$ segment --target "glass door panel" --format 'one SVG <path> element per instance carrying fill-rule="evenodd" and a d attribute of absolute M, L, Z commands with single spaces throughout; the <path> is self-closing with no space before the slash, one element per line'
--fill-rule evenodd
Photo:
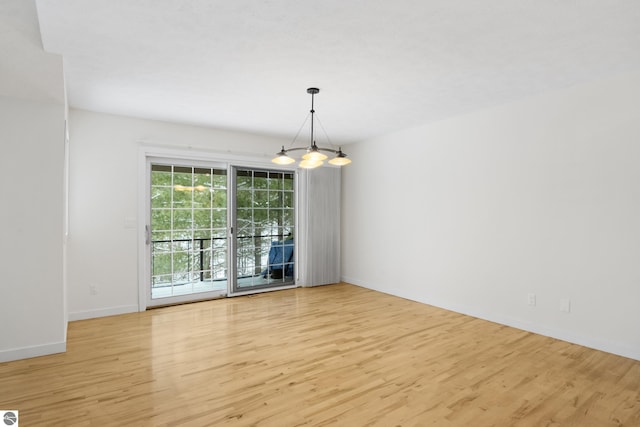
<path fill-rule="evenodd" d="M 295 221 L 294 208 L 294 173 L 287 171 L 272 171 L 235 167 L 234 172 L 235 194 L 235 265 L 236 275 L 233 288 L 233 292 L 242 292 L 257 289 L 294 285 L 294 248 Z"/>
<path fill-rule="evenodd" d="M 150 305 L 167 304 L 176 299 L 183 301 L 191 295 L 196 299 L 206 298 L 210 294 L 226 293 L 228 285 L 227 204 L 227 170 L 210 167 L 197 167 L 167 164 L 151 164 L 151 203 L 150 242 L 151 262 L 151 286 Z"/>

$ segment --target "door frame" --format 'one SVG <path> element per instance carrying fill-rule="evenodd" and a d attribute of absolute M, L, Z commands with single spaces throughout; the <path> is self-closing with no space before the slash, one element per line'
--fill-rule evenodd
<path fill-rule="evenodd" d="M 152 289 L 150 285 L 152 276 L 151 269 L 152 252 L 150 243 L 151 205 L 150 195 L 151 185 L 150 179 L 152 165 L 168 165 L 192 167 L 213 168 L 226 171 L 228 167 L 226 163 L 205 161 L 201 160 L 180 159 L 154 156 L 149 156 L 146 160 L 146 192 L 144 196 L 146 200 L 145 245 L 145 268 L 149 271 L 149 275 L 145 279 L 146 283 L 145 290 L 147 307 L 154 307 L 177 304 L 194 301 L 224 297 L 227 293 L 228 286 L 223 290 L 217 290 L 152 299 Z M 228 203 L 227 201 L 227 243 L 229 240 L 229 229 L 228 224 L 229 220 Z M 228 184 L 228 175 L 227 177 L 227 186 Z"/>
<path fill-rule="evenodd" d="M 228 296 L 237 296 L 272 291 L 277 290 L 290 289 L 298 286 L 298 243 L 296 242 L 293 249 L 294 265 L 294 271 L 293 282 L 285 283 L 278 285 L 269 284 L 246 288 L 248 289 L 240 289 L 237 283 L 237 255 L 231 256 L 231 254 L 237 254 L 237 218 L 234 214 L 237 209 L 237 199 L 236 195 L 237 187 L 237 173 L 238 169 L 249 169 L 264 172 L 275 171 L 292 173 L 294 177 L 294 229 L 297 237 L 298 215 L 298 171 L 279 167 L 271 167 L 272 163 L 268 165 L 258 166 L 249 166 L 237 164 L 230 164 L 228 171 L 228 189 L 231 189 L 233 195 L 229 197 L 228 209 L 229 215 L 229 221 L 228 225 L 232 228 L 233 232 L 228 235 L 229 240 L 228 249 L 230 254 L 229 261 L 230 271 L 228 283 Z"/>
<path fill-rule="evenodd" d="M 229 186 L 232 167 L 240 167 L 288 171 L 296 174 L 295 203 L 295 228 L 298 229 L 299 222 L 298 211 L 298 171 L 293 169 L 276 165 L 262 157 L 255 157 L 247 155 L 236 155 L 214 151 L 173 148 L 140 142 L 138 153 L 138 197 L 137 214 L 139 226 L 137 232 L 138 256 L 138 311 L 144 311 L 149 307 L 150 295 L 151 266 L 150 247 L 147 243 L 148 232 L 150 225 L 150 167 L 151 159 L 161 159 L 166 162 L 186 163 L 191 166 L 197 166 L 201 164 L 227 169 L 227 181 Z M 296 287 L 297 277 L 292 285 L 262 289 L 257 289 L 238 292 L 233 292 L 231 279 L 235 280 L 236 273 L 229 268 L 226 296 L 236 296 Z M 232 254 L 235 247 L 231 243 L 234 239 L 230 237 L 231 217 L 232 206 L 230 198 L 228 198 L 227 218 L 228 256 Z M 296 277 L 298 274 L 298 243 L 296 243 L 294 257 Z M 230 258 L 227 265 L 232 266 Z"/>

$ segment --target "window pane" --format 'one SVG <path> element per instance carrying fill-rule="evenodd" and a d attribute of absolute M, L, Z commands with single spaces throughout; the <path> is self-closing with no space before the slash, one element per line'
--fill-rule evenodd
<path fill-rule="evenodd" d="M 254 189 L 268 189 L 269 180 L 268 179 L 268 172 L 260 171 L 254 171 L 254 175 L 253 186 Z"/>
<path fill-rule="evenodd" d="M 244 207 L 236 209 L 237 215 L 236 213 L 237 219 L 237 220 L 242 221 L 251 221 L 252 219 L 253 214 L 253 210 L 249 208 Z"/>
<path fill-rule="evenodd" d="M 211 229 L 197 229 L 199 230 L 194 230 L 193 235 L 193 239 L 196 240 L 203 239 L 206 241 L 204 242 L 209 242 L 212 236 L 212 232 Z"/>
<path fill-rule="evenodd" d="M 167 209 L 155 209 L 157 210 L 152 210 L 151 215 L 151 225 L 154 230 L 171 230 L 171 219 L 172 211 Z"/>
<path fill-rule="evenodd" d="M 211 228 L 211 220 L 212 222 L 211 214 L 211 210 L 207 209 L 198 209 L 193 211 L 194 215 L 194 229 L 207 229 Z"/>
<path fill-rule="evenodd" d="M 251 171 L 247 171 L 239 170 L 237 171 L 236 184 L 238 189 L 250 189 L 252 186 L 252 175 Z"/>
<path fill-rule="evenodd" d="M 192 230 L 173 230 L 171 234 L 172 238 L 172 240 L 176 241 L 177 240 L 186 240 L 191 239 L 192 235 Z"/>
<path fill-rule="evenodd" d="M 283 176 L 283 189 L 289 191 L 293 191 L 294 189 L 294 174 L 289 173 L 285 173 Z"/>
<path fill-rule="evenodd" d="M 226 189 L 227 187 L 227 177 L 226 170 L 214 170 L 212 180 L 214 189 Z"/>
<path fill-rule="evenodd" d="M 237 200 L 236 199 L 236 204 L 237 208 L 247 208 L 253 206 L 253 201 L 252 192 L 249 188 L 249 190 L 238 190 L 236 194 Z"/>
<path fill-rule="evenodd" d="M 212 206 L 216 208 L 226 208 L 227 204 L 227 197 L 226 190 L 217 190 L 219 189 L 213 191 L 213 202 Z"/>
<path fill-rule="evenodd" d="M 293 192 L 284 192 L 283 195 L 283 201 L 282 206 L 288 208 L 292 208 L 294 207 L 294 203 Z"/>
<path fill-rule="evenodd" d="M 287 227 L 293 228 L 294 224 L 294 210 L 292 209 L 285 209 L 283 212 L 283 224 L 289 226 Z"/>
<path fill-rule="evenodd" d="M 225 209 L 215 209 L 211 211 L 213 216 L 212 219 L 212 227 L 215 228 L 226 228 L 227 220 L 227 210 Z"/>
<path fill-rule="evenodd" d="M 171 284 L 172 279 L 172 275 L 168 274 L 168 275 L 153 276 L 152 279 L 152 287 L 161 287 L 166 286 Z"/>
<path fill-rule="evenodd" d="M 173 269 L 174 273 L 186 273 L 190 271 L 190 264 L 189 266 L 190 254 L 187 252 L 174 252 L 173 257 Z"/>
<path fill-rule="evenodd" d="M 192 211 L 188 209 L 173 209 L 173 230 L 190 230 L 192 227 Z"/>
<path fill-rule="evenodd" d="M 172 273 L 171 272 L 171 253 L 162 253 L 160 254 L 156 254 L 153 258 L 153 270 L 152 275 L 168 274 Z"/>
<path fill-rule="evenodd" d="M 255 229 L 264 229 L 269 227 L 270 221 L 268 216 L 270 211 L 267 209 L 253 209 L 253 221 Z"/>
<path fill-rule="evenodd" d="M 272 190 L 282 190 L 283 180 L 282 178 L 283 174 L 281 173 L 270 172 L 269 175 L 269 186 L 268 188 Z"/>
<path fill-rule="evenodd" d="M 256 207 L 267 207 L 268 205 L 268 191 L 264 190 L 255 190 L 253 196 L 254 197 L 253 201 L 253 205 Z"/>
<path fill-rule="evenodd" d="M 193 185 L 192 178 L 192 167 L 184 167 L 174 166 L 173 185 L 191 186 Z"/>
<path fill-rule="evenodd" d="M 175 239 L 172 243 L 172 249 L 174 253 L 177 252 L 183 253 L 188 251 L 191 249 L 192 243 L 191 239 Z"/>
<path fill-rule="evenodd" d="M 272 208 L 278 208 L 282 207 L 283 199 L 283 193 L 279 191 L 270 191 L 269 194 L 269 207 Z"/>
<path fill-rule="evenodd" d="M 214 249 L 217 251 L 221 249 L 226 248 L 227 244 L 226 240 L 225 238 L 215 237 L 213 240 L 212 244 Z"/>
<path fill-rule="evenodd" d="M 197 186 L 202 185 L 202 186 L 211 187 L 211 178 L 212 176 L 211 169 L 205 168 L 194 168 L 193 173 L 193 187 Z"/>
<path fill-rule="evenodd" d="M 151 190 L 151 205 L 152 209 L 163 208 L 171 208 L 172 187 L 163 187 L 153 186 Z"/>
<path fill-rule="evenodd" d="M 163 165 L 152 165 L 151 180 L 152 185 L 157 185 L 172 186 L 172 167 Z"/>
<path fill-rule="evenodd" d="M 151 233 L 152 237 L 152 242 L 161 241 L 167 241 L 171 240 L 171 231 L 154 231 Z"/>
<path fill-rule="evenodd" d="M 193 206 L 197 208 L 211 208 L 211 199 L 212 195 L 208 188 L 204 190 L 197 190 L 193 192 Z"/>
<path fill-rule="evenodd" d="M 173 189 L 173 208 L 187 208 L 191 207 L 192 201 L 192 191 L 191 191 L 185 187 L 181 186 L 175 186 Z"/>
<path fill-rule="evenodd" d="M 169 241 L 162 241 L 158 242 L 154 242 L 151 244 L 153 244 L 152 248 L 155 253 L 170 253 L 171 251 L 171 242 Z"/>

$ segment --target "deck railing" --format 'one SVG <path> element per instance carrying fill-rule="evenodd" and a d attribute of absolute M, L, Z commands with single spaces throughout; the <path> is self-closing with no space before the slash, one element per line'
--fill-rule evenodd
<path fill-rule="evenodd" d="M 151 240 L 152 259 L 152 263 L 154 258 L 154 254 L 162 251 L 155 248 L 160 244 L 183 243 L 189 243 L 185 249 L 179 251 L 190 255 L 197 254 L 197 268 L 194 270 L 199 272 L 199 277 L 200 281 L 204 281 L 206 272 L 210 272 L 211 268 L 207 265 L 205 269 L 206 260 L 205 257 L 205 252 L 210 251 L 210 259 L 214 260 L 214 241 L 226 241 L 228 237 L 214 237 L 210 238 L 177 239 L 157 240 Z M 267 234 L 265 235 L 242 235 L 235 237 L 239 240 L 245 240 L 250 239 L 252 240 L 269 238 L 269 246 L 274 240 L 283 241 L 286 236 L 280 235 Z M 270 247 L 263 248 L 260 246 L 253 246 L 252 254 L 255 254 L 257 249 L 262 253 L 268 254 Z M 225 252 L 229 246 L 223 245 Z M 191 256 L 188 262 L 190 266 L 192 262 Z M 262 268 L 263 266 L 253 266 Z M 226 265 L 226 258 L 224 263 Z"/>

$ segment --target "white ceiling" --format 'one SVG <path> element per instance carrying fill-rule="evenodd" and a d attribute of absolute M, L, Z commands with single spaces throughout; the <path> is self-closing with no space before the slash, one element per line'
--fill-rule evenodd
<path fill-rule="evenodd" d="M 307 116 L 311 100 L 305 89 L 315 85 L 322 90 L 316 97 L 317 117 L 333 143 L 342 144 L 512 101 L 529 96 L 640 69 L 640 0 L 591 0 L 163 0 L 36 0 L 44 50 L 63 55 L 69 102 L 72 107 L 111 113 L 293 137 Z"/>

